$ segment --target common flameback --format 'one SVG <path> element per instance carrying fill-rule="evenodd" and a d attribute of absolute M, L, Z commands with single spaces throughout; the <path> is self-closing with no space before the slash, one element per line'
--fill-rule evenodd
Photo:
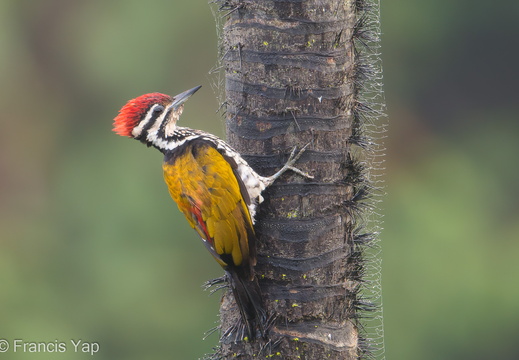
<path fill-rule="evenodd" d="M 298 153 L 292 151 L 289 161 L 276 173 L 270 177 L 264 177 L 255 172 L 241 156 L 225 142 L 214 135 L 198 130 L 177 126 L 185 101 L 201 87 L 198 86 L 173 97 L 159 93 L 145 94 L 129 101 L 120 111 L 114 122 L 113 131 L 122 136 L 134 138 L 149 146 L 153 146 L 164 154 L 163 173 L 170 194 L 189 223 L 201 237 L 205 246 L 225 271 L 248 336 L 251 339 L 256 337 L 257 331 L 263 333 L 265 327 L 266 315 L 263 307 L 260 289 L 254 273 L 254 267 L 256 263 L 256 238 L 254 230 L 254 222 L 257 205 L 262 202 L 261 192 L 289 169 L 307 177 L 311 177 L 293 166 L 304 150 L 304 148 Z"/>

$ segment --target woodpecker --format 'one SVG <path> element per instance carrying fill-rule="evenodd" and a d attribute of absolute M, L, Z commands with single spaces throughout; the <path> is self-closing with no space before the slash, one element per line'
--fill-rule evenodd
<path fill-rule="evenodd" d="M 271 177 L 264 177 L 255 172 L 238 152 L 217 136 L 198 130 L 176 125 L 183 111 L 185 101 L 202 87 L 198 86 L 173 97 L 159 93 L 149 93 L 131 100 L 123 106 L 114 120 L 113 131 L 119 135 L 136 139 L 150 147 L 154 147 L 164 154 L 163 173 L 170 195 L 189 223 L 196 231 L 211 254 L 225 271 L 244 325 L 247 335 L 251 339 L 255 338 L 258 330 L 263 334 L 265 328 L 266 314 L 262 304 L 260 289 L 254 273 L 256 262 L 256 236 L 254 230 L 254 224 L 257 205 L 263 201 L 261 193 L 287 170 L 291 170 L 306 177 L 312 177 L 293 166 L 303 152 L 304 148 L 297 153 L 294 148 L 287 163 Z"/>

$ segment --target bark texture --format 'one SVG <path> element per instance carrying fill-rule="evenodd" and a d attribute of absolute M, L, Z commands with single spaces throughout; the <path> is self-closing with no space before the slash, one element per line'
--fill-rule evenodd
<path fill-rule="evenodd" d="M 362 144 L 362 111 L 369 111 L 367 105 L 360 102 L 358 96 L 361 82 L 367 71 L 358 60 L 355 42 L 363 36 L 360 14 L 363 10 L 361 1 L 327 0 L 231 0 L 216 1 L 225 17 L 222 44 L 222 64 L 225 72 L 227 139 L 261 175 L 271 175 L 285 163 L 292 148 L 310 144 L 296 166 L 313 175 L 313 181 L 291 172 L 287 173 L 267 190 L 256 220 L 256 229 L 259 239 L 256 272 L 272 324 L 265 340 L 239 341 L 225 333 L 236 323 L 238 315 L 230 293 L 224 295 L 221 308 L 222 339 L 212 359 L 247 359 L 271 357 L 282 359 L 359 359 L 367 350 L 359 331 L 359 310 L 370 307 L 359 296 L 363 270 L 361 245 L 370 235 L 359 233 L 356 222 L 361 202 L 369 185 L 360 162 L 352 155 L 352 148 Z"/>

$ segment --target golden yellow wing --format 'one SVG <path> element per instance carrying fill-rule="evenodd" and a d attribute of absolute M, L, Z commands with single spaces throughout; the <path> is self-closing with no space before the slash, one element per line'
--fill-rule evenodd
<path fill-rule="evenodd" d="M 194 140 L 166 154 L 163 166 L 165 180 L 171 196 L 192 226 L 202 238 L 212 254 L 223 267 L 232 266 L 242 266 L 249 269 L 252 277 L 252 268 L 255 264 L 255 237 L 252 222 L 245 199 L 248 199 L 248 194 L 241 194 L 244 188 L 241 183 L 241 179 L 237 177 L 230 164 L 219 151 L 214 148 L 211 143 L 201 140 Z"/>

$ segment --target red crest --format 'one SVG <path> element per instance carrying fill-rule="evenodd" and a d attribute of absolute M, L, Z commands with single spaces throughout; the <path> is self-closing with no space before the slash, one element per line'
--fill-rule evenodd
<path fill-rule="evenodd" d="M 165 105 L 173 100 L 169 95 L 167 95 L 160 93 L 149 93 L 138 97 L 127 102 L 127 104 L 123 106 L 114 120 L 113 127 L 113 131 L 119 135 L 131 137 L 132 129 L 141 121 L 143 116 L 152 105 L 159 103 Z"/>

